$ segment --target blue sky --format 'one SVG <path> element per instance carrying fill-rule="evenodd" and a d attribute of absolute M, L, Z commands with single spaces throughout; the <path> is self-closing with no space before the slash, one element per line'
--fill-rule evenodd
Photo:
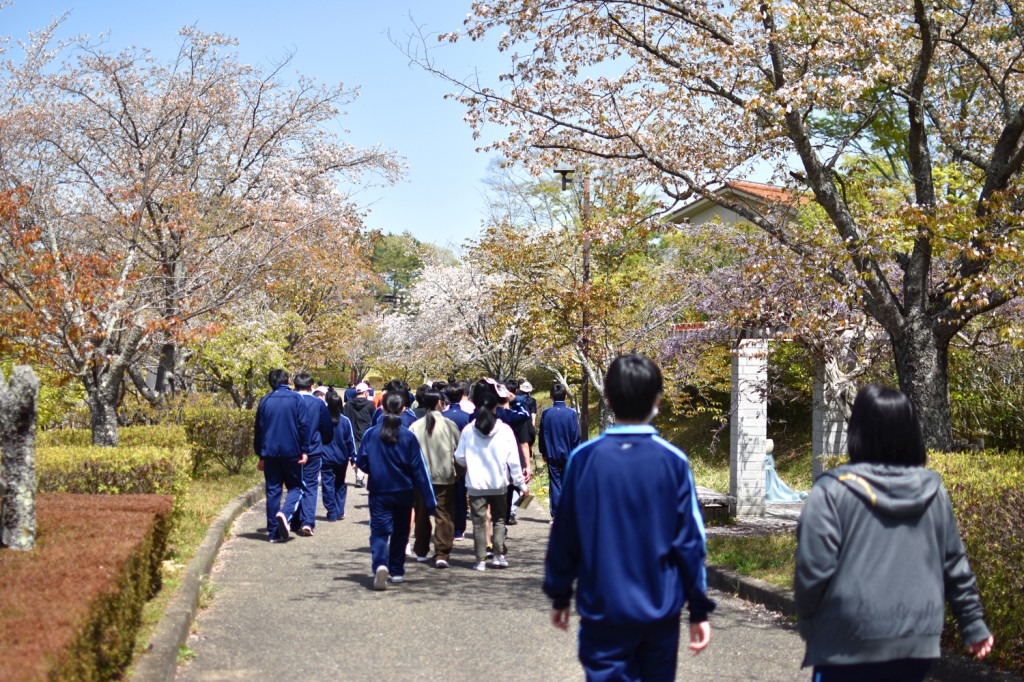
<path fill-rule="evenodd" d="M 60 32 L 61 36 L 108 33 L 112 50 L 132 45 L 151 49 L 158 57 L 174 55 L 180 28 L 193 24 L 205 32 L 217 32 L 237 37 L 240 61 L 267 66 L 289 52 L 295 52 L 290 69 L 321 81 L 360 87 L 361 95 L 349 108 L 341 124 L 352 132 L 346 138 L 360 147 L 381 144 L 403 155 L 409 167 L 405 180 L 396 186 L 370 190 L 359 195 L 359 203 L 370 208 L 366 226 L 390 232 L 409 231 L 419 239 L 443 245 L 458 244 L 478 233 L 485 206 L 482 181 L 492 156 L 474 152 L 477 146 L 459 103 L 442 100 L 450 86 L 410 64 L 404 54 L 392 44 L 392 39 L 401 43 L 420 26 L 427 35 L 458 30 L 470 8 L 470 0 L 369 0 L 293 0 L 286 2 L 223 0 L 173 0 L 166 2 L 107 0 L 18 0 L 0 11 L 0 34 L 21 39 L 30 31 L 41 29 L 55 16 L 70 13 Z M 455 76 L 467 76 L 476 70 L 494 77 L 506 60 L 493 46 L 464 42 L 436 50 L 437 62 Z"/>

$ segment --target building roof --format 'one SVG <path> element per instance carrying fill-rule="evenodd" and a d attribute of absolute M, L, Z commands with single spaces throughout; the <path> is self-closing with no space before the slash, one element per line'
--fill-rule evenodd
<path fill-rule="evenodd" d="M 767 184 L 744 181 L 728 181 L 714 193 L 735 203 L 742 203 L 750 205 L 758 211 L 763 210 L 769 204 L 787 204 L 791 202 L 791 195 L 785 188 Z M 694 200 L 671 212 L 666 217 L 666 222 L 679 223 L 686 221 L 703 212 L 717 206 L 715 202 L 704 197 L 699 197 Z M 808 200 L 802 197 L 796 203 L 805 204 Z"/>

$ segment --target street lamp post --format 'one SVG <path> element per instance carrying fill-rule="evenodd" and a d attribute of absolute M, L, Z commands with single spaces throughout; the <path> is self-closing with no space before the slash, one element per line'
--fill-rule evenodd
<path fill-rule="evenodd" d="M 590 176 L 583 176 L 583 191 L 582 224 L 584 237 L 583 248 L 583 267 L 582 278 L 584 293 L 586 297 L 589 284 L 590 274 L 590 245 L 589 226 L 591 209 L 590 200 Z M 580 425 L 584 441 L 589 438 L 589 373 L 581 361 L 581 390 Z M 589 316 L 587 303 L 585 298 L 581 308 L 582 324 L 582 355 L 585 360 L 589 347 Z M 561 176 L 561 190 L 566 190 L 573 181 L 572 176 L 576 169 L 561 167 L 555 169 L 555 173 Z"/>

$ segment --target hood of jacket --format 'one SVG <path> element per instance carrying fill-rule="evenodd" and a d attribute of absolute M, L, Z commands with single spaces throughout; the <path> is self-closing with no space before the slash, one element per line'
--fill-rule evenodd
<path fill-rule="evenodd" d="M 858 463 L 842 466 L 823 474 L 836 479 L 867 505 L 890 517 L 903 518 L 919 516 L 925 511 L 941 487 L 941 478 L 938 473 L 923 466 L 888 465 L 869 463 Z"/>
<path fill-rule="evenodd" d="M 375 409 L 371 400 L 361 397 L 357 397 L 347 402 L 355 409 L 359 411 L 365 411 L 368 405 L 371 412 Z"/>

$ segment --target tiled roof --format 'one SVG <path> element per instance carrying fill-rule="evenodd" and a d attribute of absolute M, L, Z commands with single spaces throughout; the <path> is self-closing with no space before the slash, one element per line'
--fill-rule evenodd
<path fill-rule="evenodd" d="M 734 190 L 748 194 L 770 202 L 787 202 L 789 199 L 789 193 L 783 188 L 771 185 L 764 184 L 745 181 L 728 181 L 725 186 Z"/>

